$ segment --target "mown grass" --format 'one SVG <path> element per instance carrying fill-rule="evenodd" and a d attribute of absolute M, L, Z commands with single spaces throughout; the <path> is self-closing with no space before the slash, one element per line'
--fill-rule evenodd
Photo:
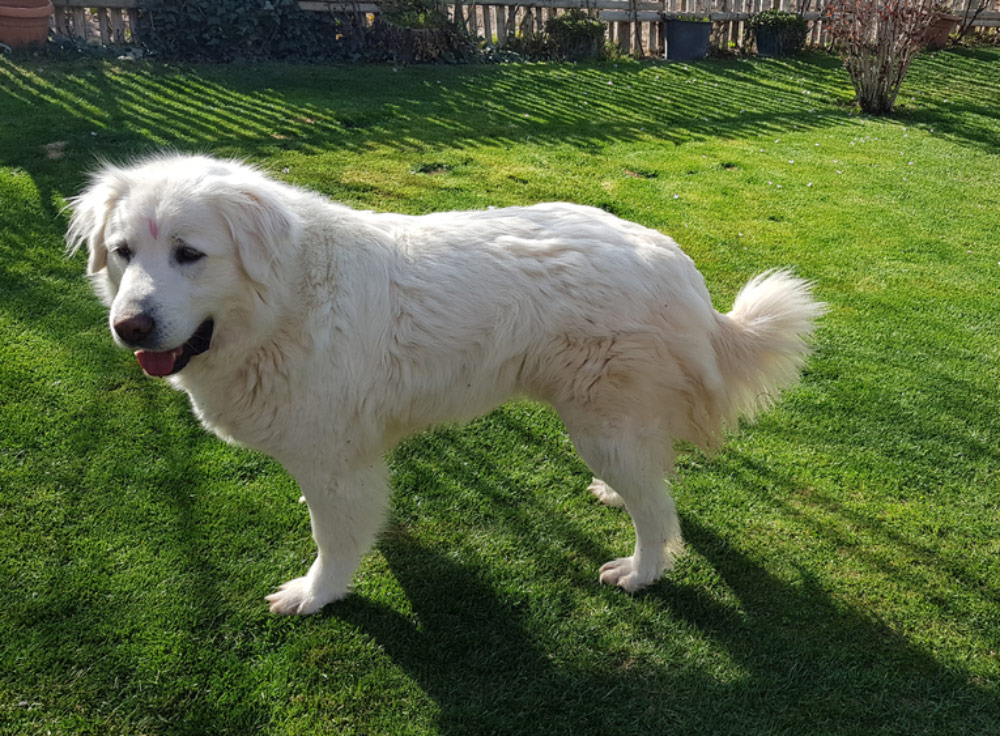
<path fill-rule="evenodd" d="M 921 57 L 904 85 L 899 116 L 884 121 L 854 115 L 848 78 L 831 57 L 687 64 L 527 65 L 468 67 L 177 66 L 107 62 L 0 60 L 0 732 L 121 734 L 388 733 L 996 734 L 1000 724 L 1000 446 L 997 204 L 1000 200 L 1000 51 L 974 48 Z M 393 454 L 394 508 L 381 542 L 363 562 L 352 597 L 304 621 L 271 617 L 262 599 L 278 582 L 303 573 L 313 553 L 306 513 L 291 479 L 268 458 L 222 444 L 199 429 L 183 397 L 142 376 L 130 355 L 113 348 L 79 258 L 62 256 L 63 206 L 98 158 L 122 159 L 165 147 L 250 158 L 282 177 L 359 207 L 417 212 L 562 199 L 596 205 L 672 234 L 700 266 L 721 310 L 750 275 L 773 266 L 794 266 L 829 304 L 803 384 L 711 458 L 685 454 L 675 486 L 689 553 L 666 580 L 633 597 L 597 585 L 596 567 L 632 545 L 628 519 L 584 494 L 589 475 L 551 411 L 515 402 L 470 425 L 418 436 Z"/>

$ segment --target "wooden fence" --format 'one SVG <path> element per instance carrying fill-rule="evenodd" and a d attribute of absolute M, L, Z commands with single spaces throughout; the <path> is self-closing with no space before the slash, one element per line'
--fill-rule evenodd
<path fill-rule="evenodd" d="M 759 11 L 775 8 L 801 13 L 809 23 L 808 46 L 824 46 L 830 41 L 823 27 L 822 10 L 828 0 L 464 0 L 447 4 L 449 15 L 477 36 L 503 47 L 511 35 L 541 30 L 548 18 L 572 8 L 583 8 L 606 22 L 606 38 L 617 44 L 622 53 L 638 56 L 663 56 L 662 25 L 664 20 L 681 14 L 712 19 L 713 25 L 712 45 L 722 50 L 744 47 L 746 20 Z M 139 43 L 138 14 L 143 6 L 143 0 L 54 0 L 56 29 L 60 34 L 110 45 Z M 378 0 L 299 0 L 299 6 L 304 10 L 352 17 L 369 24 L 382 11 Z M 981 0 L 943 0 L 960 19 L 972 20 L 975 33 L 996 37 L 1000 30 L 1000 0 L 988 0 L 987 10 L 974 14 Z"/>

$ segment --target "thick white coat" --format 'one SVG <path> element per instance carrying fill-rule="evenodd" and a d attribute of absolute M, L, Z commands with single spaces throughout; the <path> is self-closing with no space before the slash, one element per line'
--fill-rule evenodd
<path fill-rule="evenodd" d="M 672 469 L 675 440 L 710 446 L 725 425 L 765 404 L 778 388 L 795 380 L 807 350 L 804 340 L 821 310 L 804 282 L 782 271 L 765 274 L 745 286 L 728 316 L 717 313 L 695 265 L 668 236 L 593 208 L 563 203 L 415 216 L 356 211 L 269 178 L 244 164 L 194 156 L 164 156 L 126 167 L 105 166 L 73 204 L 69 246 L 89 245 L 88 270 L 114 321 L 143 310 L 156 315 L 155 349 L 167 350 L 183 344 L 207 317 L 215 321 L 211 348 L 167 380 L 188 393 L 198 418 L 218 435 L 273 455 L 297 478 L 308 503 L 319 554 L 308 574 L 283 585 L 269 600 L 275 612 L 308 614 L 345 594 L 360 557 L 371 545 L 384 516 L 388 493 L 382 454 L 408 435 L 441 422 L 469 419 L 520 393 L 550 403 L 560 413 L 578 450 L 594 471 L 618 491 L 597 480 L 591 489 L 607 503 L 627 505 L 637 532 L 635 553 L 604 565 L 600 579 L 633 591 L 657 579 L 681 550 L 680 528 L 663 476 Z M 196 264 L 180 264 L 174 256 L 179 243 L 205 254 Z"/>

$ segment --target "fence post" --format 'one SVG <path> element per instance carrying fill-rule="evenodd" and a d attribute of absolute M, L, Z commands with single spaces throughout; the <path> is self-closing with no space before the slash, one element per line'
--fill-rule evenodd
<path fill-rule="evenodd" d="M 491 7 L 488 5 L 481 5 L 482 10 L 484 34 L 487 44 L 491 45 L 494 43 L 491 19 Z"/>
<path fill-rule="evenodd" d="M 630 49 L 631 38 L 629 24 L 626 20 L 625 22 L 617 22 L 617 34 L 619 42 L 619 48 L 622 53 L 627 55 Z"/>
<path fill-rule="evenodd" d="M 506 22 L 504 10 L 503 6 L 495 6 L 496 10 L 497 36 L 497 46 L 502 47 L 506 45 L 507 35 Z"/>

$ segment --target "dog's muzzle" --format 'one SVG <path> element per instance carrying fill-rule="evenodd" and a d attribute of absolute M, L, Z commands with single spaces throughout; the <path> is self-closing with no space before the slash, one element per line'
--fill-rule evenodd
<path fill-rule="evenodd" d="M 176 373 L 185 367 L 191 358 L 201 354 L 208 350 L 210 346 L 215 322 L 210 318 L 203 322 L 187 341 L 177 348 L 165 351 L 137 350 L 134 355 L 145 373 L 150 376 L 161 377 Z"/>

